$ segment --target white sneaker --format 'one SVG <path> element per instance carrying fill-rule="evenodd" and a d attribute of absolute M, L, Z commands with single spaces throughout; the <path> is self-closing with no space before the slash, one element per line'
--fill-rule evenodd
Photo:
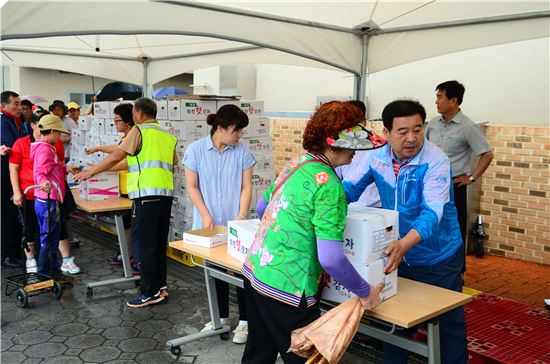
<path fill-rule="evenodd" d="M 31 258 L 26 260 L 26 273 L 37 273 L 37 263 L 35 258 Z"/>
<path fill-rule="evenodd" d="M 204 327 L 200 332 L 205 332 L 213 330 L 212 323 L 213 322 L 207 322 Z M 222 325 L 222 326 L 226 324 L 227 320 L 228 319 L 221 318 L 220 321 Z"/>
<path fill-rule="evenodd" d="M 234 336 L 232 341 L 237 344 L 245 344 L 247 340 L 248 334 L 248 325 L 240 325 L 233 331 L 234 335 Z"/>
<path fill-rule="evenodd" d="M 61 271 L 67 273 L 72 274 L 76 274 L 80 272 L 81 271 L 80 269 L 74 262 L 75 257 L 73 256 L 71 257 L 65 261 L 65 259 L 61 267 Z"/>

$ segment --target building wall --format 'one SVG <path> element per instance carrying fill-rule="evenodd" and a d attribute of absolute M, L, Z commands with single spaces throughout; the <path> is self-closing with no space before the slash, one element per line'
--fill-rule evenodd
<path fill-rule="evenodd" d="M 489 254 L 550 265 L 550 127 L 543 127 L 508 125 L 487 125 L 486 135 L 495 155 L 494 161 L 481 179 L 481 190 L 480 213 L 483 216 L 485 231 L 489 238 L 485 241 L 485 250 Z M 304 152 L 301 146 L 302 135 L 307 119 L 271 119 L 275 167 L 277 173 L 290 158 Z M 382 127 L 381 122 L 375 122 L 371 127 L 379 133 Z"/>

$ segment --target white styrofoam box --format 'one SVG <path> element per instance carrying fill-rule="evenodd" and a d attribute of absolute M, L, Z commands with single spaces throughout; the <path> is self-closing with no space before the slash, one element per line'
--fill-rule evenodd
<path fill-rule="evenodd" d="M 246 113 L 249 118 L 249 119 L 253 119 L 264 118 L 264 101 L 250 100 L 241 100 L 240 102 L 240 106 L 242 110 Z"/>
<path fill-rule="evenodd" d="M 186 231 L 190 229 L 191 227 L 191 223 L 183 219 L 177 218 L 179 219 L 174 219 L 170 221 L 170 225 L 174 230 L 181 231 Z"/>
<path fill-rule="evenodd" d="M 262 118 L 260 119 L 250 119 L 247 127 L 243 129 L 243 137 L 251 138 L 262 137 L 270 137 L 270 119 L 266 118 Z"/>
<path fill-rule="evenodd" d="M 117 132 L 116 124 L 113 119 L 106 119 L 104 125 L 105 123 L 105 134 L 108 135 L 118 135 L 118 130 Z"/>
<path fill-rule="evenodd" d="M 190 143 L 190 141 L 186 141 L 178 140 L 177 144 L 176 145 L 176 154 L 178 158 L 179 162 L 179 166 L 180 165 L 183 160 L 184 155 L 186 150 Z M 181 171 L 183 172 L 183 168 Z"/>
<path fill-rule="evenodd" d="M 182 99 L 180 104 L 181 112 L 181 120 L 199 120 L 206 121 L 208 115 L 216 112 L 216 100 L 194 100 Z"/>
<path fill-rule="evenodd" d="M 78 121 L 79 129 L 81 130 L 86 131 L 90 130 L 92 121 L 92 117 L 88 115 L 80 116 L 80 117 Z"/>
<path fill-rule="evenodd" d="M 268 153 L 260 152 L 259 153 L 255 153 L 253 154 L 255 158 L 257 163 L 254 166 L 254 170 L 263 172 L 264 171 L 274 171 L 274 165 L 273 161 L 272 154 Z"/>
<path fill-rule="evenodd" d="M 184 233 L 183 238 L 184 241 L 189 244 L 210 248 L 220 245 L 226 244 L 227 234 L 227 227 L 214 225 L 211 232 L 208 228 L 193 230 Z"/>
<path fill-rule="evenodd" d="M 272 147 L 272 138 L 268 136 L 269 137 L 254 137 L 246 138 L 244 137 L 240 140 L 249 147 L 252 153 L 261 152 L 267 153 L 271 153 L 273 148 Z"/>
<path fill-rule="evenodd" d="M 98 164 L 105 158 L 105 154 L 102 152 L 94 152 L 96 153 L 89 154 L 87 159 L 89 163 Z"/>
<path fill-rule="evenodd" d="M 264 190 L 272 184 L 275 180 L 275 175 L 273 171 L 262 171 L 264 172 L 257 171 L 253 171 L 252 179 L 252 183 L 253 189 L 260 190 L 258 189 L 262 189 Z"/>
<path fill-rule="evenodd" d="M 178 140 L 187 141 L 193 141 L 204 137 L 208 135 L 208 126 L 205 122 L 197 121 L 176 121 L 171 123 L 172 125 L 169 130 Z"/>
<path fill-rule="evenodd" d="M 355 206 L 348 208 L 348 213 L 346 221 L 346 228 L 344 232 L 344 251 L 349 260 L 361 264 L 367 264 L 380 258 L 384 257 L 384 251 L 391 242 L 398 239 L 399 231 L 399 219 L 398 212 L 393 210 Z"/>
<path fill-rule="evenodd" d="M 103 172 L 79 184 L 79 188 L 80 198 L 87 200 L 100 200 L 119 197 L 119 172 Z"/>
<path fill-rule="evenodd" d="M 105 129 L 106 120 L 104 119 L 98 119 L 94 118 L 90 129 L 90 133 L 94 135 L 103 135 L 107 134 L 105 133 L 106 127 Z"/>
<path fill-rule="evenodd" d="M 167 102 L 168 114 L 168 120 L 182 120 L 181 117 L 181 105 L 180 100 L 173 100 Z"/>
<path fill-rule="evenodd" d="M 81 130 L 77 129 L 73 129 L 72 131 L 71 129 L 71 145 L 77 144 L 79 145 L 83 145 L 85 141 L 85 138 L 83 141 Z"/>
<path fill-rule="evenodd" d="M 387 260 L 384 258 L 374 261 L 367 265 L 353 265 L 357 271 L 372 287 L 375 287 L 381 283 L 385 285 L 380 294 L 380 299 L 383 301 L 397 294 L 398 290 L 397 283 L 397 269 L 391 273 L 386 275 L 383 270 Z M 339 303 L 340 303 L 357 296 L 350 291 L 331 277 L 330 281 L 322 290 L 321 299 Z"/>
<path fill-rule="evenodd" d="M 94 116 L 95 118 L 99 118 L 104 119 L 111 118 L 112 112 L 111 106 L 112 102 L 108 101 L 98 101 L 100 102 L 96 102 L 93 104 Z"/>
<path fill-rule="evenodd" d="M 166 100 L 158 100 L 156 101 L 157 107 L 157 114 L 156 116 L 157 120 L 160 119 L 168 119 L 168 101 Z"/>
<path fill-rule="evenodd" d="M 229 255 L 235 258 L 243 264 L 254 239 L 257 230 L 260 224 L 260 220 L 255 219 L 253 220 L 238 220 L 228 221 L 227 232 L 228 230 L 227 239 L 227 251 Z"/>

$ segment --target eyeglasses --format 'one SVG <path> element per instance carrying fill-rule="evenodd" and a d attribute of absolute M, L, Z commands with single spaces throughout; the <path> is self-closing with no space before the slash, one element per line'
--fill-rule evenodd
<path fill-rule="evenodd" d="M 114 120 L 115 124 L 117 122 L 122 122 L 124 121 L 120 118 L 115 118 Z"/>

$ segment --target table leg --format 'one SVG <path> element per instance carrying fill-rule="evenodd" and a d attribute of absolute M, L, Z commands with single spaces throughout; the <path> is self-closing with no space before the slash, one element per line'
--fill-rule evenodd
<path fill-rule="evenodd" d="M 206 264 L 204 270 L 207 292 L 208 303 L 212 326 L 212 330 L 204 332 L 200 332 L 167 341 L 166 347 L 172 354 L 177 355 L 181 352 L 180 346 L 188 343 L 208 337 L 224 334 L 230 331 L 229 325 L 221 325 L 220 316 L 218 306 L 218 300 L 215 285 L 215 278 L 213 278 L 210 271 L 213 269 Z"/>
<path fill-rule="evenodd" d="M 127 244 L 124 232 L 123 221 L 121 214 L 116 213 L 114 217 L 115 221 L 118 238 L 119 245 L 123 262 L 124 277 L 120 278 L 110 279 L 102 281 L 86 283 L 87 292 L 88 296 L 93 294 L 93 288 L 96 287 L 110 285 L 127 282 L 133 282 L 138 280 L 141 278 L 138 276 L 132 276 L 129 256 L 127 246 Z"/>
<path fill-rule="evenodd" d="M 440 344 L 439 325 L 439 321 L 432 321 L 427 323 L 427 335 L 428 357 L 428 364 L 436 364 L 441 363 L 440 354 Z"/>

